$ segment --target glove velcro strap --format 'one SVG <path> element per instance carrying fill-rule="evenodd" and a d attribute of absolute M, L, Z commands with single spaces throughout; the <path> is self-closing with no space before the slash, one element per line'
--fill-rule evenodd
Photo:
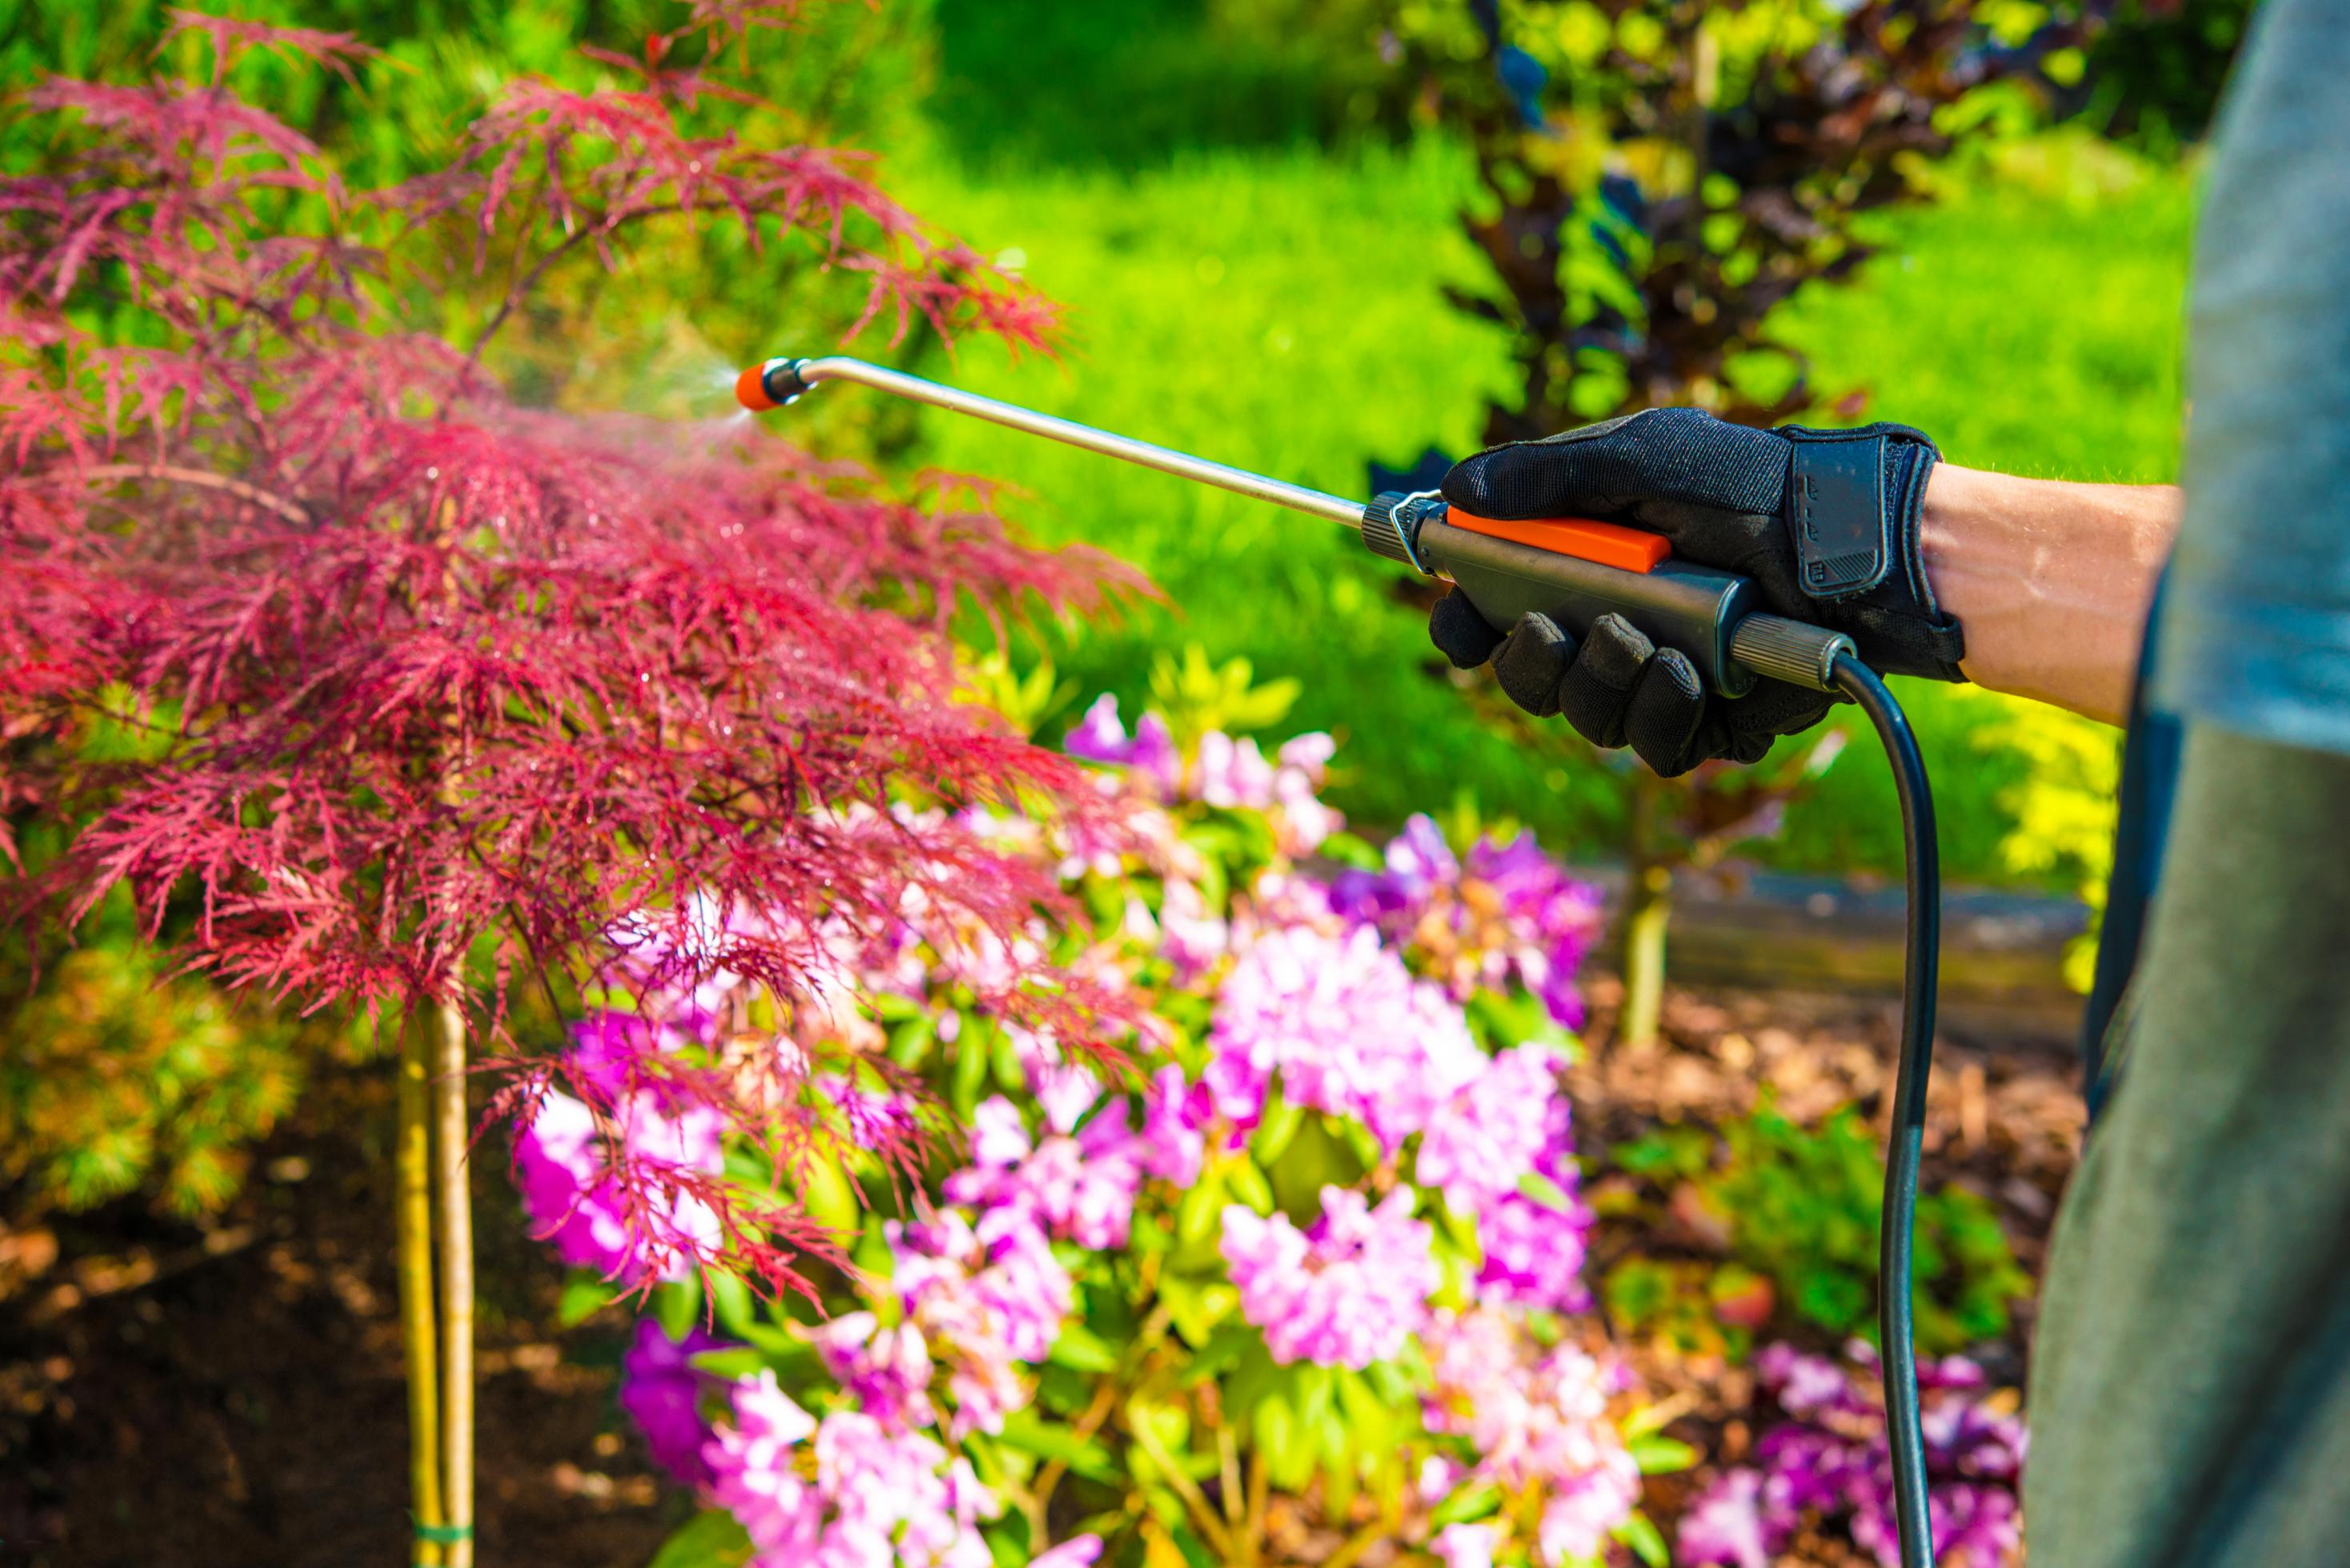
<path fill-rule="evenodd" d="M 1836 624 L 1852 635 L 1864 662 L 1882 674 L 1903 674 L 1955 682 L 1967 680 L 1959 667 L 1966 655 L 1962 628 L 1956 618 L 1944 614 L 1930 621 L 1908 609 L 1894 609 L 1866 601 L 1840 607 Z"/>

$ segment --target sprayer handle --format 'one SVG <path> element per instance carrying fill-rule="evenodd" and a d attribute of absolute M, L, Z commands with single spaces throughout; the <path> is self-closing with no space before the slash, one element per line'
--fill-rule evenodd
<path fill-rule="evenodd" d="M 1383 493 L 1365 507 L 1359 528 L 1371 550 L 1430 575 L 1449 576 L 1492 628 L 1506 633 L 1526 614 L 1541 612 L 1580 639 L 1601 615 L 1617 614 L 1658 645 L 1681 650 L 1710 690 L 1727 699 L 1747 695 L 1761 676 L 1830 691 L 1832 660 L 1854 647 L 1845 635 L 1755 610 L 1759 595 L 1751 578 L 1671 558 L 1658 535 L 1580 518 L 1501 522 L 1453 514 L 1436 497 Z"/>

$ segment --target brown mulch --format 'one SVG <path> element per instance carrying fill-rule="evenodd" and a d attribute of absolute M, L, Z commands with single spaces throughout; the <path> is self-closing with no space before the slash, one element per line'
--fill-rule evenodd
<path fill-rule="evenodd" d="M 404 1404 L 390 1241 L 388 1081 L 354 1071 L 317 1083 L 294 1120 L 257 1154 L 254 1179 L 224 1215 L 200 1227 L 162 1220 L 130 1204 L 0 1231 L 0 1564 L 320 1567 L 407 1562 Z M 655 1480 L 612 1397 L 626 1319 L 609 1312 L 558 1336 L 553 1326 L 562 1271 L 523 1231 L 501 1171 L 485 1167 L 476 1180 L 482 1257 L 481 1560 L 486 1564 L 643 1564 L 692 1505 Z M 1660 1044 L 1638 1052 L 1609 1044 L 1616 989 L 1596 979 L 1589 1057 L 1570 1075 L 1586 1152 L 1679 1119 L 1712 1123 L 1750 1108 L 1765 1083 L 1789 1116 L 1806 1122 L 1847 1101 L 1877 1114 L 1898 1016 L 1893 1004 L 1779 993 L 1671 992 Z M 2078 1152 L 2081 1110 L 2072 1055 L 2061 1046 L 1950 1033 L 1938 1045 L 1926 1181 L 1965 1184 L 1996 1203 L 2023 1264 L 2037 1275 L 2056 1198 Z M 1750 1389 L 1738 1369 L 1634 1353 L 1650 1391 L 1686 1411 L 1669 1430 L 1731 1459 L 1753 1439 L 1743 1420 Z M 1782 1562 L 1846 1568 L 1861 1561 L 1839 1542 L 1804 1541 Z M 1653 1481 L 1649 1504 L 1668 1521 L 1699 1476 Z M 2020 1378 L 2028 1307 L 2012 1346 L 1989 1359 L 2002 1380 Z"/>
<path fill-rule="evenodd" d="M 1579 1149 L 1586 1155 L 1670 1123 L 1717 1124 L 1752 1109 L 1767 1087 L 1783 1114 L 1806 1126 L 1849 1103 L 1884 1127 L 1899 1023 L 1898 1003 L 1783 992 L 1668 992 L 1659 1043 L 1641 1050 L 1609 1044 L 1620 988 L 1605 977 L 1592 982 L 1586 1059 L 1568 1072 Z M 1948 1028 L 1938 1032 L 1924 1147 L 1923 1188 L 1962 1187 L 1991 1201 L 2023 1269 L 2040 1278 L 2061 1192 L 2079 1156 L 2085 1120 L 2077 1057 L 2070 1044 L 2050 1037 L 2002 1038 Z M 1741 1460 L 1758 1435 L 1748 1419 L 1754 1389 L 1743 1368 L 1636 1345 L 1628 1355 L 1649 1397 L 1684 1412 L 1666 1429 L 1722 1464 Z M 1972 1350 L 1996 1382 L 2012 1387 L 2023 1380 L 2034 1303 L 2016 1303 L 2009 1341 Z M 1844 1541 L 1806 1534 L 1778 1558 L 1778 1568 L 1874 1568 L 1874 1560 Z M 1644 1507 L 1669 1521 L 1713 1472 L 1711 1468 L 1685 1476 L 1650 1478 Z M 1596 1279 L 1609 1261 L 1604 1226 L 1589 1272 Z"/>

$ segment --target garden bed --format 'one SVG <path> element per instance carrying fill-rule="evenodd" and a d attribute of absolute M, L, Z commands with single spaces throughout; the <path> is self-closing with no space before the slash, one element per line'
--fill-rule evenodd
<path fill-rule="evenodd" d="M 318 1564 L 400 1561 L 405 1552 L 404 1422 L 391 1253 L 384 1242 L 391 1096 L 381 1074 L 346 1074 L 318 1082 L 298 1115 L 257 1154 L 255 1180 L 226 1212 L 202 1229 L 161 1222 L 130 1203 L 0 1237 L 0 1540 L 29 1563 Z M 474 1182 L 483 1232 L 483 1552 L 485 1563 L 643 1563 L 691 1506 L 685 1495 L 659 1484 L 613 1394 L 626 1319 L 612 1312 L 557 1332 L 561 1265 L 528 1240 L 501 1171 L 486 1157 Z M 1847 1101 L 1872 1116 L 1885 1090 L 1895 1005 L 1789 992 L 1709 990 L 1669 993 L 1662 1044 L 1640 1053 L 1607 1049 L 1615 983 L 1600 975 L 1590 985 L 1594 1052 L 1568 1074 L 1583 1150 L 1593 1153 L 1669 1125 L 1712 1127 L 1750 1111 L 1766 1083 L 1789 1118 L 1807 1124 Z M 2081 1109 L 2070 1051 L 2042 1037 L 1959 1030 L 1941 1041 L 1927 1141 L 1927 1188 L 1958 1185 L 1991 1201 L 2025 1268 L 2037 1278 L 2057 1195 L 2078 1151 Z M 1752 1374 L 1721 1360 L 1633 1344 L 1629 1354 L 1653 1397 L 1681 1411 L 1668 1430 L 1718 1461 L 1736 1462 L 1751 1444 Z M 1607 1217 L 1595 1232 L 1589 1272 L 1595 1282 L 1631 1249 L 1700 1255 L 1703 1242 Z M 1996 1383 L 2020 1381 L 2031 1315 L 2024 1303 L 2009 1337 L 1979 1352 Z M 1707 1471 L 1649 1480 L 1646 1504 L 1667 1532 Z M 1341 1538 L 1304 1519 L 1270 1521 L 1295 1561 L 1312 1561 Z M 1799 1541 L 1783 1563 L 1861 1562 L 1847 1543 Z M 1591 1195 L 1606 1215 L 1614 1176 L 1600 1175 Z"/>

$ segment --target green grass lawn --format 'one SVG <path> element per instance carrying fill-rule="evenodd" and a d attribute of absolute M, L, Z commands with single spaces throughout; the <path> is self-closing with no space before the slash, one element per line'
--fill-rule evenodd
<path fill-rule="evenodd" d="M 1440 283 L 1474 281 L 1477 268 L 1453 222 L 1470 175 L 1456 151 L 1431 143 L 1409 152 L 1209 155 L 1146 175 L 1080 171 L 982 177 L 939 159 L 899 165 L 893 184 L 912 204 L 992 250 L 1017 251 L 1029 277 L 1070 310 L 1063 357 L 1015 365 L 984 344 L 931 369 L 970 387 L 1347 495 L 1367 493 L 1367 462 L 1407 463 L 1430 443 L 1459 455 L 1471 447 L 1485 400 L 1511 385 L 1498 335 L 1444 306 Z M 2159 481 L 2174 474 L 2179 419 L 2178 325 L 2190 203 L 2187 177 L 2063 141 L 2022 148 L 1935 206 L 1885 220 L 1885 248 L 1855 287 L 1796 301 L 1785 322 L 1826 390 L 1869 389 L 1868 415 L 1918 424 L 1958 462 L 2067 478 Z M 1171 603 L 1087 635 L 1058 659 L 1083 689 L 1140 697 L 1153 650 L 1190 641 L 1305 686 L 1288 727 L 1327 727 L 1340 736 L 1345 808 L 1373 828 L 1468 795 L 1485 812 L 1523 816 L 1570 857 L 1611 853 L 1615 790 L 1524 754 L 1472 722 L 1455 694 L 1427 676 L 1424 628 L 1387 597 L 1392 570 L 1336 526 L 928 410 L 920 455 L 1022 486 L 1012 513 L 1044 540 L 1095 540 L 1149 571 Z M 2021 764 L 1981 751 L 1971 735 L 1996 705 L 1912 682 L 1907 691 L 1937 775 L 1952 874 L 1990 877 L 2007 816 L 1995 798 Z M 1855 746 L 1793 815 L 1770 859 L 1825 870 L 1898 862 L 1889 782 L 1871 746 Z"/>

